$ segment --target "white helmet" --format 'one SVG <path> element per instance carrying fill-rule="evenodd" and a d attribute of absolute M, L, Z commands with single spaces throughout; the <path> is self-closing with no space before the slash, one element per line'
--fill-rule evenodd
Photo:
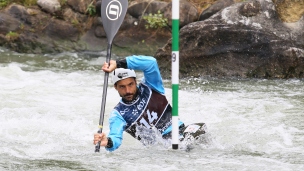
<path fill-rule="evenodd" d="M 112 76 L 112 80 L 114 84 L 119 81 L 130 77 L 136 77 L 136 75 L 134 70 L 121 68 L 118 68 L 114 70 Z"/>

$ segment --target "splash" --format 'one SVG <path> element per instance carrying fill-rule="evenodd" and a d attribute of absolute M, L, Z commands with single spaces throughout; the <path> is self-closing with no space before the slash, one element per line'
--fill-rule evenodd
<path fill-rule="evenodd" d="M 213 141 L 213 139 L 207 128 L 206 124 L 204 123 L 193 123 L 195 124 L 191 124 L 185 127 L 182 133 L 182 137 L 180 140 L 180 145 L 181 143 L 180 149 L 188 152 L 193 149 L 197 147 L 207 147 L 211 145 Z"/>
<path fill-rule="evenodd" d="M 180 145 L 179 149 L 182 150 L 189 152 L 191 150 L 197 147 L 207 147 L 211 145 L 213 141 L 213 139 L 210 133 L 208 133 L 206 124 L 202 123 L 195 123 L 187 126 L 180 130 Z M 160 132 L 158 131 L 156 127 L 152 127 L 152 129 L 147 128 L 139 124 L 136 128 L 136 137 L 140 137 L 140 141 L 144 146 L 149 147 L 161 146 L 165 148 L 171 148 L 171 139 L 164 139 Z"/>
<path fill-rule="evenodd" d="M 140 137 L 139 140 L 143 145 L 148 147 L 152 146 L 156 146 L 160 145 L 166 148 L 168 148 L 171 144 L 171 140 L 169 139 L 163 139 L 162 135 L 161 134 L 154 125 L 151 129 L 145 127 L 141 125 L 137 125 L 139 126 L 136 126 L 136 137 Z"/>

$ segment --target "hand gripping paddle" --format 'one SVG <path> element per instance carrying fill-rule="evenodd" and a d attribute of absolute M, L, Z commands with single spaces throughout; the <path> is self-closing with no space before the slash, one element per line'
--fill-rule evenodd
<path fill-rule="evenodd" d="M 128 0 L 102 0 L 101 9 L 101 14 L 103 26 L 107 37 L 108 43 L 107 51 L 106 62 L 109 63 L 111 58 L 111 54 L 112 42 L 114 38 L 124 19 L 128 6 Z M 101 107 L 99 124 L 99 128 L 98 133 L 102 133 L 104 117 L 105 108 L 107 91 L 109 73 L 105 72 L 104 80 L 103 93 Z M 95 152 L 99 152 L 100 150 L 100 142 L 98 142 L 95 147 Z"/>

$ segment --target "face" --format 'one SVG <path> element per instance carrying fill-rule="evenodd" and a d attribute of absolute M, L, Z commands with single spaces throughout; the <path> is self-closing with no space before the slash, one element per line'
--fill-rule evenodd
<path fill-rule="evenodd" d="M 126 101 L 132 101 L 135 97 L 137 88 L 137 84 L 135 79 L 133 78 L 127 78 L 122 80 L 121 80 L 116 83 L 115 88 L 118 92 L 121 97 Z"/>

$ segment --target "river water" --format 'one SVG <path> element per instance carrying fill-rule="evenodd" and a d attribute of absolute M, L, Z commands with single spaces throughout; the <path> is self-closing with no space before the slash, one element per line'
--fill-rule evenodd
<path fill-rule="evenodd" d="M 0 48 L 0 170 L 127 170 L 156 170 L 165 171 L 204 170 L 225 171 L 229 170 L 298 171 L 304 170 L 304 96 L 303 92 L 304 80 L 276 80 L 254 79 L 246 80 L 230 79 L 194 78 L 180 80 L 179 103 L 179 117 L 187 124 L 198 122 L 206 123 L 208 130 L 204 142 L 194 145 L 190 151 L 182 150 L 172 150 L 170 146 L 159 144 L 145 146 L 125 133 L 122 146 L 114 152 L 110 153 L 101 148 L 100 153 L 94 153 L 93 135 L 98 129 L 99 115 L 102 96 L 103 74 L 100 70 L 101 65 L 106 59 L 101 54 L 69 53 L 41 55 L 19 54 Z M 119 99 L 118 94 L 109 81 L 104 131 L 108 133 L 108 114 Z M 171 101 L 171 85 L 170 80 L 165 80 L 167 98 Z"/>

